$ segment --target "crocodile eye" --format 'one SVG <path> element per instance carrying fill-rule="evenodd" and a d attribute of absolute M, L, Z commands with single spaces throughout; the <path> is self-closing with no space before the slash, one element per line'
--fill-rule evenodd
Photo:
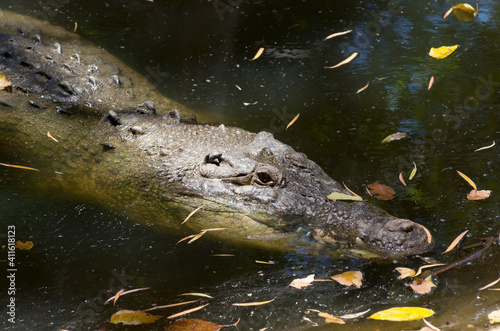
<path fill-rule="evenodd" d="M 257 185 L 275 187 L 273 186 L 281 185 L 283 181 L 283 177 L 281 171 L 275 167 L 270 165 L 259 165 L 255 171 L 253 176 L 252 183 Z"/>

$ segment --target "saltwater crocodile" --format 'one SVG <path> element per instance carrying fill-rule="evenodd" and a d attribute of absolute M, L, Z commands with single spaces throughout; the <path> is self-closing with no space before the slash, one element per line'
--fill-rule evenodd
<path fill-rule="evenodd" d="M 3 154 L 16 149 L 13 157 L 29 159 L 42 172 L 34 174 L 40 183 L 99 201 L 111 208 L 127 210 L 128 215 L 156 225 L 179 229 L 190 227 L 198 231 L 205 228 L 225 228 L 216 232 L 220 238 L 280 249 L 304 249 L 346 238 L 361 244 L 366 249 L 390 256 L 402 256 L 427 252 L 432 246 L 432 240 L 426 228 L 409 220 L 396 218 L 365 202 L 326 201 L 326 196 L 335 191 L 350 194 L 305 155 L 278 141 L 268 132 L 253 133 L 237 128 L 197 123 L 182 107 L 159 94 L 153 85 L 108 53 L 60 27 L 5 11 L 0 11 L 0 70 L 12 83 L 12 94 L 0 90 L 0 128 Z M 184 226 L 180 220 L 197 207 L 203 207 Z M 49 131 L 60 143 L 47 137 Z"/>

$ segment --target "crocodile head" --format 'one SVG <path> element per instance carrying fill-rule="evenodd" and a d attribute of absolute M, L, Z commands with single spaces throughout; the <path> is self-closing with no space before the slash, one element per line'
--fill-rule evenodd
<path fill-rule="evenodd" d="M 254 136 L 252 142 L 244 146 L 222 147 L 213 146 L 212 151 L 204 154 L 197 167 L 192 180 L 193 185 L 203 192 L 206 198 L 221 201 L 227 201 L 241 209 L 248 215 L 260 215 L 261 221 L 266 222 L 266 218 L 262 216 L 262 210 L 267 216 L 284 215 L 296 215 L 302 218 L 318 241 L 332 243 L 341 239 L 350 239 L 362 244 L 365 249 L 387 256 L 403 256 L 421 253 L 429 250 L 432 246 L 432 238 L 427 230 L 422 226 L 409 220 L 393 217 L 383 210 L 364 202 L 327 201 L 326 196 L 335 191 L 347 193 L 318 166 L 305 155 L 294 151 L 291 147 L 276 140 L 270 133 L 262 132 Z"/>

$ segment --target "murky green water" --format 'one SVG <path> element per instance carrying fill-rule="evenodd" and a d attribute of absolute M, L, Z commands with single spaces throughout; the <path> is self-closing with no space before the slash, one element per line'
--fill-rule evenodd
<path fill-rule="evenodd" d="M 217 121 L 255 131 L 266 130 L 320 164 L 336 180 L 343 181 L 353 190 L 364 195 L 364 185 L 378 180 L 395 188 L 398 198 L 388 202 L 372 201 L 395 215 L 415 220 L 427 226 L 437 239 L 435 253 L 441 252 L 462 230 L 469 229 L 467 243 L 475 243 L 482 238 L 498 236 L 500 225 L 498 202 L 500 164 L 498 146 L 477 153 L 473 150 L 499 140 L 500 53 L 499 5 L 493 1 L 481 1 L 479 16 L 472 22 L 459 22 L 455 17 L 441 18 L 453 3 L 405 1 L 317 1 L 313 2 L 215 1 L 74 1 L 58 0 L 48 4 L 40 1 L 3 1 L 0 6 L 48 20 L 72 31 L 78 22 L 77 32 L 114 54 L 145 75 L 169 97 L 195 110 L 203 120 Z M 342 261 L 253 251 L 204 240 L 190 246 L 175 246 L 179 236 L 159 233 L 124 215 L 101 209 L 97 201 L 81 201 L 53 192 L 32 192 L 29 173 L 0 168 L 0 233 L 7 233 L 7 225 L 16 225 L 16 239 L 35 241 L 35 249 L 17 253 L 17 324 L 11 326 L 2 315 L 2 329 L 18 330 L 93 329 L 124 330 L 107 322 L 116 308 L 101 303 L 119 288 L 148 286 L 152 289 L 119 299 L 120 309 L 137 309 L 180 301 L 178 294 L 189 292 L 206 292 L 214 296 L 207 308 L 190 316 L 228 325 L 241 318 L 240 329 L 304 329 L 313 326 L 302 319 L 306 308 L 322 310 L 336 315 L 406 305 L 436 309 L 437 315 L 429 320 L 439 327 L 447 323 L 461 331 L 469 324 L 480 330 L 487 321 L 484 314 L 499 307 L 500 293 L 476 290 L 498 277 L 500 263 L 496 244 L 476 260 L 435 277 L 437 287 L 431 295 L 414 295 L 392 270 L 397 266 L 419 267 L 422 263 L 417 257 L 399 262 Z M 331 283 L 316 283 L 302 292 L 285 286 L 293 279 L 315 273 L 319 279 L 347 270 L 362 270 L 365 278 L 362 289 L 347 288 Z M 311 314 L 319 329 L 363 330 L 416 329 L 424 326 L 422 322 L 389 323 L 358 320 L 343 326 L 323 326 L 322 320 Z M 494 190 L 492 197 L 482 202 L 469 202 L 465 197 L 470 189 L 454 170 L 465 172 L 483 189 Z M 460 44 L 458 50 L 447 59 L 437 60 L 426 55 L 431 47 Z M 263 307 L 235 309 L 231 302 L 276 299 L 274 303 Z M 409 138 L 382 146 L 379 141 L 398 130 L 410 133 Z M 451 263 L 465 258 L 469 252 L 458 252 L 445 256 L 429 254 L 442 262 Z M 418 167 L 417 176 L 404 188 L 397 178 L 402 171 L 407 179 L 415 161 Z M 335 69 L 324 69 L 341 61 L 354 52 L 360 53 L 354 62 Z M 323 42 L 328 34 L 351 28 L 353 33 Z M 2 162 L 16 163 L 16 151 L 2 151 Z M 277 261 L 276 265 L 255 265 L 255 259 Z M 257 61 L 249 61 L 261 46 L 266 51 Z M 289 130 L 283 128 L 299 112 L 301 117 Z M 169 322 L 165 320 L 143 330 L 160 329 Z M 429 77 L 435 76 L 434 86 L 427 92 Z M 218 253 L 231 253 L 235 257 L 210 257 Z M 168 316 L 182 309 L 161 312 Z M 369 83 L 368 89 L 360 93 L 355 92 Z"/>

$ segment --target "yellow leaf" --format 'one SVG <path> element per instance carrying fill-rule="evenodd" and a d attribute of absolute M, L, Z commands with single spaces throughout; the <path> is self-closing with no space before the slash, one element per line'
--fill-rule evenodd
<path fill-rule="evenodd" d="M 459 45 L 455 45 L 453 46 L 444 46 L 437 48 L 431 48 L 430 52 L 429 50 L 429 55 L 437 59 L 444 59 L 455 51 Z"/>
<path fill-rule="evenodd" d="M 290 122 L 286 127 L 285 130 L 287 130 L 291 125 L 295 123 L 295 121 L 299 118 L 300 114 L 299 112 Z"/>
<path fill-rule="evenodd" d="M 346 31 L 335 33 L 334 33 L 324 38 L 323 40 L 327 40 L 335 37 L 347 34 L 351 32 L 352 32 L 352 30 L 348 30 Z"/>
<path fill-rule="evenodd" d="M 464 3 L 460 4 L 459 4 L 452 7 L 454 16 L 460 21 L 466 21 L 464 22 L 472 21 L 477 15 L 477 10 L 474 9 L 471 5 Z M 478 7 L 477 3 L 476 5 L 476 9 Z"/>
<path fill-rule="evenodd" d="M 487 198 L 491 195 L 491 190 L 472 190 L 467 196 L 468 200 L 483 200 Z"/>
<path fill-rule="evenodd" d="M 382 320 L 395 321 L 411 321 L 420 319 L 428 317 L 434 315 L 435 313 L 433 310 L 424 308 L 416 307 L 396 307 L 378 312 L 368 317 L 368 319 Z"/>
<path fill-rule="evenodd" d="M 304 278 L 295 279 L 287 286 L 295 287 L 293 288 L 301 289 L 304 287 L 310 286 L 314 280 L 315 275 L 313 274 L 310 275 Z"/>
<path fill-rule="evenodd" d="M 29 250 L 34 247 L 34 243 L 31 241 L 21 242 L 23 241 L 17 241 L 15 245 L 16 248 L 20 250 Z"/>
<path fill-rule="evenodd" d="M 258 58 L 263 54 L 264 50 L 264 48 L 260 48 L 255 55 L 250 61 L 256 60 Z"/>
<path fill-rule="evenodd" d="M 414 166 L 413 171 L 412 169 L 411 173 L 409 177 L 409 180 L 412 180 L 413 179 L 415 175 L 417 170 L 417 166 L 416 166 L 415 162 L 413 162 Z"/>
<path fill-rule="evenodd" d="M 492 324 L 499 323 L 500 321 L 500 310 L 497 310 L 490 312 L 488 315 L 489 322 Z"/>
<path fill-rule="evenodd" d="M 275 300 L 276 299 L 273 299 L 271 300 L 259 302 L 255 302 L 241 303 L 234 303 L 231 305 L 236 306 L 244 307 L 251 306 L 255 306 L 264 305 L 269 303 Z"/>
<path fill-rule="evenodd" d="M 433 264 L 425 265 L 420 267 L 417 272 L 414 276 L 417 276 L 421 274 L 423 269 L 430 268 L 438 266 L 446 265 L 443 263 L 435 263 L 437 264 Z"/>
<path fill-rule="evenodd" d="M 339 200 L 356 201 L 363 201 L 363 199 L 359 196 L 353 196 L 339 192 L 332 192 L 331 194 L 327 196 L 327 198 L 333 201 Z"/>
<path fill-rule="evenodd" d="M 327 69 L 331 69 L 339 67 L 352 61 L 358 54 L 357 52 L 352 53 L 349 57 L 337 64 L 333 66 L 329 67 L 324 67 Z"/>
<path fill-rule="evenodd" d="M 360 288 L 362 284 L 363 277 L 362 272 L 358 271 L 350 271 L 340 274 L 336 274 L 338 275 L 331 276 L 332 279 L 343 285 L 350 286 L 355 286 L 358 288 Z"/>
<path fill-rule="evenodd" d="M 416 273 L 413 269 L 402 267 L 397 267 L 396 269 L 400 274 L 397 279 L 402 280 L 400 279 L 404 279 L 408 277 L 413 277 Z"/>
<path fill-rule="evenodd" d="M 467 230 L 463 232 L 458 236 L 457 236 L 446 250 L 442 253 L 440 254 L 444 254 L 450 251 L 455 248 L 462 239 L 466 234 L 469 230 Z"/>
<path fill-rule="evenodd" d="M 111 316 L 110 323 L 117 324 L 121 323 L 125 325 L 137 325 L 144 324 L 153 323 L 163 316 L 158 316 L 149 314 L 143 311 L 121 310 Z"/>
<path fill-rule="evenodd" d="M 475 190 L 477 190 L 477 187 L 475 183 L 467 176 L 461 172 L 457 170 L 457 173 L 471 185 L 474 189 Z"/>
<path fill-rule="evenodd" d="M 11 84 L 10 80 L 4 75 L 5 74 L 0 73 L 0 90 L 4 90 L 7 92 L 12 93 Z"/>

